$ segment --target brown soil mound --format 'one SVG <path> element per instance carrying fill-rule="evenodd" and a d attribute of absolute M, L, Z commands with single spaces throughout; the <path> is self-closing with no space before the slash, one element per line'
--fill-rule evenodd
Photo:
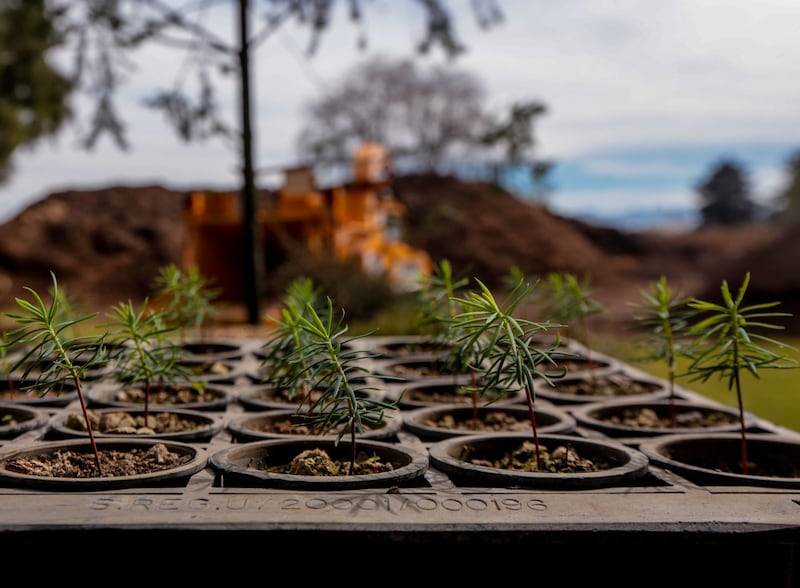
<path fill-rule="evenodd" d="M 182 216 L 185 194 L 154 186 L 134 187 L 115 187 L 94 191 L 56 193 L 34 204 L 0 228 L 0 305 L 14 304 L 14 297 L 30 298 L 22 287 L 27 286 L 44 293 L 49 291 L 51 284 L 50 271 L 54 272 L 67 293 L 87 305 L 106 305 L 128 300 L 140 300 L 152 292 L 151 285 L 161 267 L 171 262 L 179 263 L 183 241 Z"/>
<path fill-rule="evenodd" d="M 630 303 L 640 301 L 640 290 L 663 274 L 686 295 L 717 297 L 721 278 L 737 287 L 746 271 L 753 273 L 750 294 L 754 300 L 769 299 L 783 302 L 782 310 L 796 314 L 800 309 L 800 275 L 793 271 L 800 251 L 800 228 L 764 225 L 673 233 L 652 231 L 633 233 L 588 224 L 551 214 L 545 206 L 525 203 L 489 184 L 460 182 L 452 178 L 409 176 L 396 179 L 395 194 L 408 208 L 407 240 L 427 250 L 435 260 L 450 259 L 459 275 L 478 277 L 491 287 L 498 286 L 513 266 L 532 276 L 552 271 L 567 271 L 580 275 L 590 275 L 593 292 L 609 311 L 595 318 L 595 328 L 625 329 L 631 313 Z M 24 285 L 45 293 L 49 290 L 51 269 L 73 297 L 89 307 L 141 299 L 152 293 L 152 284 L 159 269 L 171 261 L 180 264 L 184 237 L 182 215 L 187 193 L 154 186 L 144 186 L 58 193 L 39 201 L 0 228 L 0 308 L 12 308 L 16 297 L 27 298 Z"/>

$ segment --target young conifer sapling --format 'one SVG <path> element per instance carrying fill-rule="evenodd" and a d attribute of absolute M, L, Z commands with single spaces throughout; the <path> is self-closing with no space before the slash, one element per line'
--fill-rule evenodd
<path fill-rule="evenodd" d="M 31 295 L 32 301 L 16 298 L 20 313 L 6 313 L 19 324 L 18 328 L 9 331 L 10 345 L 21 345 L 22 352 L 11 370 L 23 369 L 23 379 L 31 379 L 32 383 L 27 387 L 36 389 L 43 395 L 59 389 L 67 382 L 71 382 L 76 389 L 99 476 L 103 475 L 100 458 L 83 391 L 83 384 L 87 370 L 104 365 L 108 360 L 108 353 L 104 342 L 105 334 L 92 336 L 79 333 L 79 326 L 94 318 L 97 313 L 64 318 L 60 305 L 62 301 L 56 276 L 51 271 L 52 285 L 50 303 L 45 302 L 37 291 L 29 287 L 23 287 Z M 73 361 L 80 356 L 81 362 Z"/>
<path fill-rule="evenodd" d="M 181 355 L 179 347 L 167 339 L 166 335 L 176 329 L 172 326 L 166 326 L 162 311 L 158 309 L 148 311 L 147 298 L 138 312 L 131 301 L 113 306 L 112 311 L 108 316 L 112 321 L 109 325 L 110 331 L 108 337 L 109 342 L 115 344 L 120 351 L 116 354 L 115 378 L 120 382 L 130 385 L 142 384 L 145 392 L 144 412 L 145 426 L 148 426 L 150 398 L 153 386 L 163 386 L 164 382 L 187 377 L 190 371 L 179 363 Z"/>
<path fill-rule="evenodd" d="M 639 358 L 643 361 L 661 361 L 666 365 L 669 394 L 671 427 L 676 427 L 675 403 L 675 385 L 678 371 L 677 362 L 679 357 L 690 357 L 689 340 L 685 334 L 689 323 L 696 312 L 687 305 L 689 299 L 672 290 L 668 283 L 666 276 L 661 276 L 659 280 L 650 284 L 649 290 L 639 290 L 643 300 L 634 307 L 634 321 L 643 329 L 642 342 L 648 353 Z"/>
<path fill-rule="evenodd" d="M 500 304 L 485 283 L 476 279 L 480 290 L 468 292 L 464 297 L 455 299 L 463 311 L 455 316 L 451 328 L 456 346 L 465 350 L 465 355 L 470 355 L 472 368 L 480 375 L 478 387 L 481 396 L 490 390 L 506 389 L 510 391 L 524 388 L 535 449 L 537 468 L 541 469 L 539 440 L 534 409 L 536 381 L 552 385 L 551 378 L 538 367 L 544 363 L 557 365 L 551 354 L 558 346 L 558 336 L 550 349 L 538 348 L 537 337 L 541 332 L 561 325 L 524 319 L 514 316 L 518 306 L 530 296 L 534 286 L 521 279 Z"/>
<path fill-rule="evenodd" d="M 797 367 L 797 361 L 779 352 L 785 350 L 796 350 L 792 346 L 756 332 L 751 329 L 780 330 L 784 327 L 768 321 L 772 319 L 791 316 L 791 314 L 769 310 L 779 305 L 778 301 L 748 305 L 744 305 L 744 298 L 750 282 L 750 273 L 747 272 L 734 298 L 727 281 L 723 281 L 720 289 L 722 302 L 718 303 L 692 298 L 687 304 L 701 314 L 698 322 L 688 327 L 686 333 L 692 337 L 693 359 L 686 373 L 691 381 L 706 381 L 713 376 L 727 381 L 728 390 L 735 390 L 740 421 L 741 469 L 746 476 L 749 472 L 742 375 L 748 373 L 757 379 L 761 369 L 784 369 Z"/>
<path fill-rule="evenodd" d="M 293 316 L 301 333 L 303 345 L 294 349 L 285 359 L 300 369 L 289 368 L 285 372 L 290 380 L 295 380 L 294 386 L 318 391 L 319 395 L 308 411 L 298 411 L 322 436 L 335 429 L 337 433 L 336 444 L 349 432 L 351 450 L 349 473 L 355 472 L 357 453 L 357 435 L 363 432 L 365 424 L 380 425 L 385 420 L 385 411 L 396 409 L 396 404 L 371 397 L 369 391 L 375 389 L 363 383 L 363 375 L 369 371 L 362 362 L 367 351 L 358 348 L 356 341 L 366 335 L 347 336 L 347 326 L 335 319 L 332 302 L 328 297 L 325 314 L 321 316 L 313 305 L 309 303 L 302 314 Z"/>

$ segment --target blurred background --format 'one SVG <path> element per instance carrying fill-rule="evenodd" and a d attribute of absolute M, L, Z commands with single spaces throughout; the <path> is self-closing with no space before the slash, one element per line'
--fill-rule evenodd
<path fill-rule="evenodd" d="M 436 79 L 440 96 L 456 95 L 473 116 L 458 123 L 477 138 L 479 122 L 508 123 L 516 107 L 531 106 L 529 143 L 517 146 L 516 158 L 539 164 L 533 177 L 525 169 L 506 175 L 505 184 L 522 198 L 545 200 L 554 212 L 627 228 L 697 224 L 700 201 L 695 188 L 726 163 L 742 176 L 756 205 L 773 207 L 796 167 L 799 82 L 792 67 L 800 58 L 800 5 L 789 0 L 616 1 L 579 0 L 567 3 L 520 0 L 353 2 L 360 20 L 353 21 L 350 2 L 190 1 L 62 2 L 4 2 L 5 48 L 4 109 L 25 105 L 19 86 L 27 83 L 18 69 L 38 63 L 69 88 L 59 89 L 43 70 L 32 75 L 31 82 L 46 84 L 72 115 L 62 119 L 39 100 L 32 113 L 41 123 L 29 126 L 13 155 L 4 146 L 3 159 L 14 168 L 0 189 L 0 220 L 7 220 L 27 205 L 56 191 L 136 184 L 184 188 L 198 186 L 238 188 L 241 165 L 238 140 L 241 86 L 237 66 L 240 4 L 249 8 L 253 159 L 260 187 L 278 187 L 281 169 L 308 160 L 309 145 L 299 146 L 303 132 L 319 122 L 312 109 L 361 89 L 376 97 L 381 90 L 400 103 L 401 82 L 416 81 L 417 88 Z M 455 139 L 444 149 L 436 168 L 470 178 L 484 173 L 481 165 L 507 156 L 507 144 L 479 149 Z M 394 147 L 418 148 L 421 138 L 404 137 L 372 120 L 370 131 Z M 53 31 L 32 22 L 36 13 L 45 14 Z M 156 30 L 155 23 L 168 20 L 174 24 Z"/>
<path fill-rule="evenodd" d="M 499 287 L 513 268 L 533 277 L 560 270 L 588 276 L 607 311 L 591 321 L 620 355 L 633 300 L 662 274 L 689 296 L 716 297 L 723 279 L 736 286 L 752 271 L 751 300 L 782 302 L 789 338 L 798 333 L 800 218 L 800 82 L 793 67 L 800 59 L 800 4 L 787 0 L 576 1 L 567 3 L 522 0 L 330 1 L 294 0 L 9 0 L 0 3 L 0 304 L 10 308 L 28 285 L 45 291 L 54 270 L 63 286 L 85 306 L 100 308 L 126 298 L 145 299 L 159 268 L 169 263 L 196 265 L 222 289 L 228 323 L 258 326 L 292 276 L 307 272 L 323 283 L 354 320 L 375 325 L 391 303 L 409 303 L 407 294 L 393 278 L 448 258 L 460 273 Z"/>

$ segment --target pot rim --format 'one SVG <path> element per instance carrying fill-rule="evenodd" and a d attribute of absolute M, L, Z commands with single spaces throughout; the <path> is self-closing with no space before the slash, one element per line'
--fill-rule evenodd
<path fill-rule="evenodd" d="M 722 485 L 738 485 L 800 488 L 800 477 L 771 476 L 719 471 L 699 466 L 672 458 L 669 454 L 669 448 L 677 444 L 692 444 L 707 445 L 711 443 L 733 443 L 738 447 L 741 441 L 741 434 L 733 432 L 722 432 L 718 433 L 678 433 L 650 438 L 640 442 L 639 449 L 650 459 L 653 464 L 664 469 L 673 470 L 680 475 L 690 480 L 699 480 L 705 483 L 716 482 Z M 756 445 L 773 446 L 795 446 L 800 455 L 800 438 L 778 433 L 746 433 L 746 439 L 749 449 Z"/>
<path fill-rule="evenodd" d="M 738 409 L 729 406 L 693 401 L 683 398 L 675 398 L 672 403 L 668 397 L 643 399 L 639 398 L 628 398 L 580 404 L 569 410 L 579 424 L 605 432 L 622 433 L 629 433 L 634 435 L 664 435 L 678 433 L 699 432 L 703 433 L 739 431 L 740 426 Z M 639 427 L 612 423 L 599 418 L 598 413 L 611 412 L 631 407 L 668 407 L 673 404 L 679 410 L 713 412 L 721 413 L 734 417 L 734 423 L 705 427 Z M 744 412 L 745 427 L 753 427 L 757 422 L 757 418 L 749 412 Z"/>
<path fill-rule="evenodd" d="M 613 467 L 593 472 L 557 473 L 510 470 L 468 463 L 458 458 L 463 448 L 470 445 L 499 443 L 512 446 L 526 440 L 531 440 L 533 436 L 511 433 L 489 433 L 454 437 L 434 443 L 428 448 L 432 465 L 453 476 L 494 485 L 499 484 L 506 486 L 510 484 L 525 487 L 568 489 L 586 489 L 622 485 L 648 474 L 649 459 L 643 452 L 615 441 L 560 434 L 544 434 L 539 436 L 539 442 L 545 445 L 552 442 L 571 444 L 579 449 L 588 447 L 610 452 L 619 463 Z"/>
<path fill-rule="evenodd" d="M 204 411 L 159 405 L 148 410 L 149 416 L 166 413 L 179 415 L 196 420 L 200 424 L 195 428 L 190 430 L 167 433 L 133 433 L 135 434 L 93 432 L 94 438 L 122 438 L 165 439 L 184 440 L 210 437 L 221 431 L 224 425 L 223 416 Z M 65 421 L 71 413 L 62 411 L 49 419 L 49 430 L 68 437 L 83 438 L 88 438 L 88 432 L 67 427 Z M 143 407 L 139 408 L 118 406 L 110 407 L 89 408 L 91 411 L 99 414 L 121 412 L 128 413 L 132 415 L 142 415 L 146 412 Z"/>
<path fill-rule="evenodd" d="M 403 412 L 403 427 L 416 435 L 423 435 L 430 438 L 447 438 L 456 435 L 460 436 L 469 435 L 474 433 L 467 430 L 431 426 L 423 423 L 426 419 L 452 413 L 471 415 L 474 408 L 468 404 L 458 403 L 425 406 Z M 533 403 L 536 416 L 543 415 L 552 420 L 549 424 L 537 424 L 537 431 L 541 433 L 557 433 L 562 434 L 572 432 L 577 425 L 576 420 L 567 412 L 550 404 L 540 407 Z M 479 413 L 503 412 L 520 414 L 524 419 L 529 422 L 528 406 L 520 404 L 493 404 L 476 407 Z"/>
<path fill-rule="evenodd" d="M 79 491 L 126 488 L 159 485 L 178 482 L 189 477 L 205 468 L 208 462 L 208 455 L 205 449 L 196 445 L 173 440 L 109 437 L 94 440 L 98 449 L 145 448 L 158 444 L 163 444 L 171 451 L 181 452 L 192 457 L 189 461 L 176 467 L 156 472 L 124 476 L 94 477 L 81 478 L 69 477 L 46 477 L 10 471 L 6 467 L 6 463 L 15 457 L 53 452 L 62 449 L 82 449 L 92 452 L 91 445 L 88 439 L 73 439 L 8 445 L 0 449 L 0 480 L 4 480 L 12 485 L 38 489 L 65 491 Z"/>
<path fill-rule="evenodd" d="M 293 451 L 301 451 L 306 448 L 323 447 L 331 448 L 335 447 L 350 448 L 349 441 L 343 440 L 337 444 L 335 438 L 323 437 L 305 437 L 289 439 L 273 439 L 232 445 L 211 455 L 209 462 L 213 469 L 223 476 L 223 483 L 226 475 L 233 483 L 228 486 L 263 486 L 302 490 L 348 490 L 366 488 L 393 486 L 420 478 L 424 475 L 428 468 L 429 458 L 426 453 L 415 447 L 369 439 L 357 440 L 357 448 L 382 452 L 387 455 L 404 456 L 408 463 L 393 471 L 366 475 L 315 476 L 269 472 L 249 466 L 271 450 L 277 448 L 288 448 Z"/>

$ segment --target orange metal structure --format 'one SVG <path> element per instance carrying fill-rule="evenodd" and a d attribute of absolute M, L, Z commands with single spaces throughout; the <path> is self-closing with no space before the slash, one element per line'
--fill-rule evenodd
<path fill-rule="evenodd" d="M 353 182 L 325 190 L 316 188 L 312 167 L 284 169 L 284 184 L 274 198 L 260 200 L 256 213 L 256 221 L 262 237 L 267 274 L 286 259 L 288 242 L 313 254 L 330 255 L 337 260 L 358 260 L 364 271 L 373 274 L 384 273 L 397 290 L 411 290 L 417 287 L 420 276 L 431 273 L 432 264 L 427 252 L 412 247 L 401 239 L 407 210 L 394 196 L 391 190 L 388 158 L 384 146 L 365 143 L 354 156 Z M 221 299 L 227 301 L 243 301 L 242 267 L 240 261 L 243 244 L 238 192 L 192 192 L 188 198 L 184 217 L 186 232 L 182 262 L 184 267 L 196 266 L 201 274 L 209 278 L 221 292 Z"/>

